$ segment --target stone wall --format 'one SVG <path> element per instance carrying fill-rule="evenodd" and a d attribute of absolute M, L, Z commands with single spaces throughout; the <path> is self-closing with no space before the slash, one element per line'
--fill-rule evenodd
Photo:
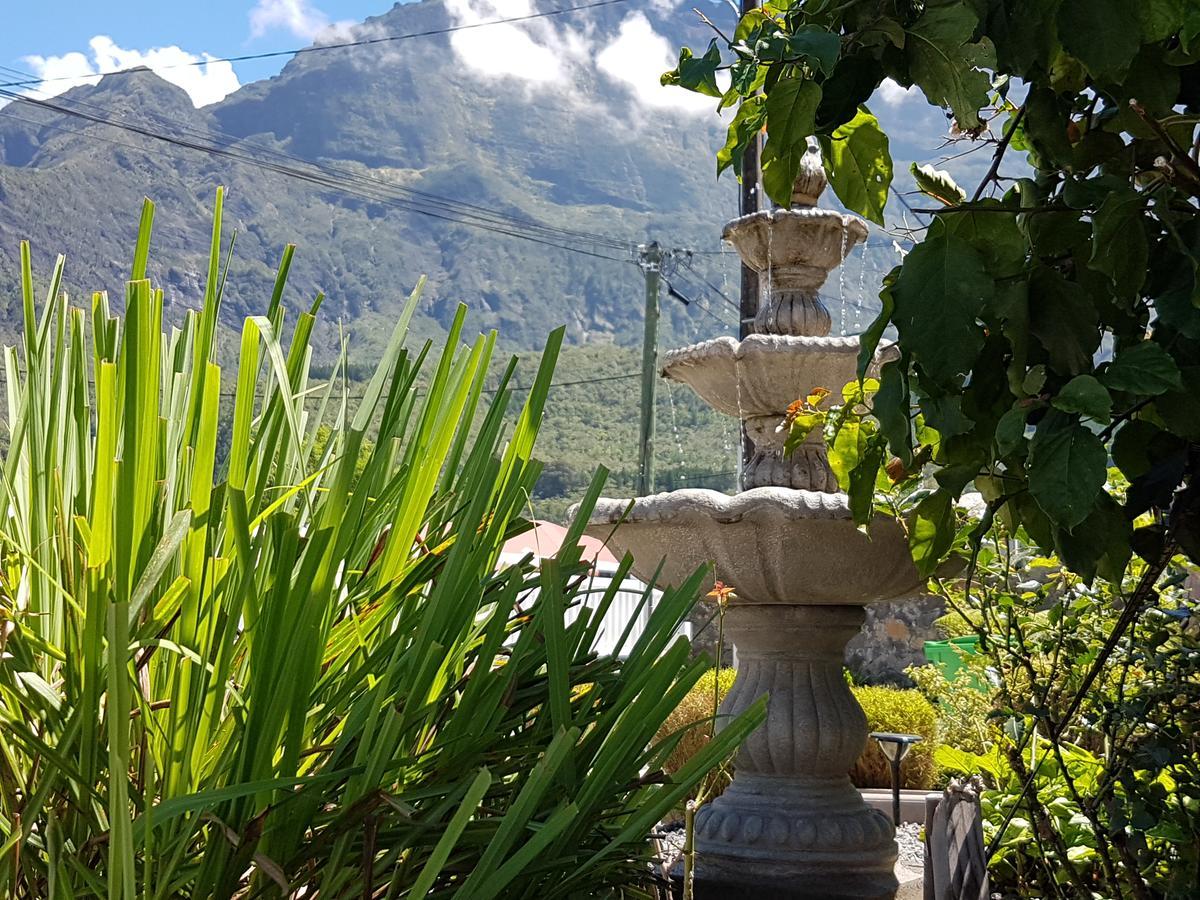
<path fill-rule="evenodd" d="M 942 639 L 933 624 L 945 611 L 940 598 L 928 595 L 916 595 L 889 602 L 870 605 L 866 609 L 866 620 L 861 632 L 850 641 L 846 651 L 846 664 L 858 683 L 911 686 L 912 682 L 903 674 L 906 667 L 925 664 L 926 660 L 923 647 L 925 641 Z"/>

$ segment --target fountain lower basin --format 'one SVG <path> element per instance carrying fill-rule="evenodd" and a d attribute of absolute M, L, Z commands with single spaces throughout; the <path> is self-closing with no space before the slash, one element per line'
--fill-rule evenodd
<path fill-rule="evenodd" d="M 633 500 L 602 499 L 597 502 L 587 533 L 634 557 L 634 572 L 645 581 L 657 576 L 661 584 L 680 584 L 702 566 L 713 565 L 713 577 L 733 586 L 741 603 L 855 606 L 912 593 L 922 583 L 913 564 L 904 533 L 895 521 L 876 520 L 869 536 L 856 529 L 844 494 L 761 486 L 730 497 L 714 490 L 688 489 Z"/>

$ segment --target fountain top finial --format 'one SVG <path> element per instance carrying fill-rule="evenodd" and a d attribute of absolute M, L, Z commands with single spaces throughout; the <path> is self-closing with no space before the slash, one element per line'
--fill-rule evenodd
<path fill-rule="evenodd" d="M 810 137 L 806 151 L 801 158 L 799 173 L 794 185 L 791 200 L 792 208 L 815 207 L 828 184 L 827 176 L 824 168 L 819 146 L 815 140 Z"/>

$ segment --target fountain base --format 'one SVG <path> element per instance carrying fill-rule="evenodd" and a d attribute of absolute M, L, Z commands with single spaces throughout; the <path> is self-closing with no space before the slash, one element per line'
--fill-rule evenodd
<path fill-rule="evenodd" d="M 725 628 L 739 650 L 736 682 L 721 707 L 722 716 L 737 716 L 764 694 L 768 696 L 766 721 L 745 740 L 735 759 L 735 778 L 725 793 L 700 809 L 696 817 L 697 878 L 708 886 L 706 895 L 730 898 L 744 896 L 791 898 L 881 898 L 894 896 L 898 884 L 894 871 L 897 855 L 893 826 L 884 813 L 868 808 L 846 774 L 867 746 L 867 720 L 845 681 L 842 662 L 845 645 L 860 627 L 865 614 L 861 606 L 810 606 L 775 604 L 740 604 L 735 601 L 727 610 Z"/>
<path fill-rule="evenodd" d="M 893 826 L 884 814 L 866 806 L 848 778 L 797 778 L 739 775 L 727 791 L 697 813 L 697 897 L 705 897 L 700 884 L 709 885 L 710 895 L 730 898 L 740 896 L 802 898 L 891 898 L 899 886 L 894 871 L 897 855 Z"/>

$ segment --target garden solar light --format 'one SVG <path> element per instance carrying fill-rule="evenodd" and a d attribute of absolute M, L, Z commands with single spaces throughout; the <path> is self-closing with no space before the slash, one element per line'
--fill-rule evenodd
<path fill-rule="evenodd" d="M 892 789 L 893 797 L 893 824 L 898 827 L 900 823 L 900 775 L 902 761 L 914 744 L 921 741 L 922 737 L 918 735 L 886 732 L 872 732 L 870 736 L 876 740 L 881 750 L 891 764 Z"/>

